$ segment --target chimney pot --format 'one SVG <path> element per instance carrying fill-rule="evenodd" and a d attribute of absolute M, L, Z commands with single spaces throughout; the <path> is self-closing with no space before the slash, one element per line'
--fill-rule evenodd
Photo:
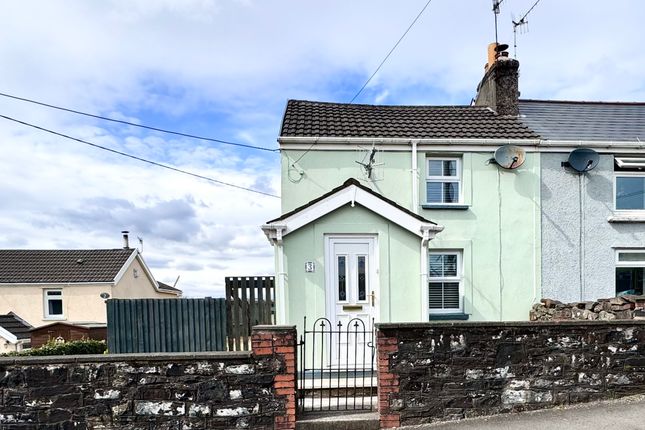
<path fill-rule="evenodd" d="M 129 249 L 129 231 L 122 231 L 123 237 L 123 248 L 125 249 Z"/>

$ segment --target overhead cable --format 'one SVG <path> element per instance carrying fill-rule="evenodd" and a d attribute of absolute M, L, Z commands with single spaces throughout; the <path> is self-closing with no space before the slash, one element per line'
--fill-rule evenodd
<path fill-rule="evenodd" d="M 149 126 L 145 125 L 89 113 L 42 102 L 5 93 L 0 92 L 0 96 L 38 105 L 67 112 L 121 124 L 174 135 L 195 139 L 219 143 L 223 144 L 270 152 L 277 152 L 279 149 L 274 149 L 235 142 L 202 136 Z"/>
<path fill-rule="evenodd" d="M 218 184 L 235 188 L 275 198 L 280 198 L 279 196 L 262 191 L 222 181 L 165 164 L 140 157 L 100 145 L 78 138 L 73 137 L 63 133 L 58 132 L 26 122 L 7 116 L 0 114 L 0 118 L 1 118 L 55 135 L 81 143 L 99 149 L 139 161 L 187 175 L 198 178 Z"/>
<path fill-rule="evenodd" d="M 424 7 L 420 11 L 402 35 L 384 58 L 376 69 L 349 102 L 351 105 L 355 100 L 362 92 L 371 81 L 381 68 L 398 46 L 428 7 L 432 0 L 428 0 Z"/>

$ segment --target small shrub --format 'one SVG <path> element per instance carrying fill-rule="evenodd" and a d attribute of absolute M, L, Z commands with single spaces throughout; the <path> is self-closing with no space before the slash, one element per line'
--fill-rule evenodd
<path fill-rule="evenodd" d="M 12 352 L 1 355 L 5 356 L 42 356 L 65 355 L 103 354 L 107 349 L 106 341 L 84 339 L 80 340 L 65 342 L 56 342 L 55 340 L 51 340 L 41 347 L 18 352 Z"/>

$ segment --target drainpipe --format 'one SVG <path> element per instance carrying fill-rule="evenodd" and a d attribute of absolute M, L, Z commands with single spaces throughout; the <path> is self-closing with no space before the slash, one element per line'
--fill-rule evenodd
<path fill-rule="evenodd" d="M 412 205 L 411 210 L 418 215 L 419 211 L 419 204 L 418 200 L 419 194 L 419 186 L 418 165 L 417 148 L 418 140 L 411 140 L 411 160 L 412 190 Z"/>
<path fill-rule="evenodd" d="M 286 313 L 286 299 L 286 288 L 284 262 L 284 250 L 282 236 L 283 230 L 280 228 L 276 228 L 276 235 L 274 242 L 277 249 L 277 267 L 278 271 L 276 274 L 276 284 L 277 292 L 276 296 L 279 297 L 278 303 L 280 304 L 276 310 L 277 313 L 276 324 L 286 324 L 287 320 Z"/>

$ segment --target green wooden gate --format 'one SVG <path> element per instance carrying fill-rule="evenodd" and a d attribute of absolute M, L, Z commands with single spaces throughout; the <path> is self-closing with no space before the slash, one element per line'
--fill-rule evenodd
<path fill-rule="evenodd" d="M 108 335 L 108 352 L 113 353 L 179 352 L 226 351 L 226 342 L 227 328 L 225 299 L 203 298 L 195 299 L 111 299 L 107 301 Z"/>

